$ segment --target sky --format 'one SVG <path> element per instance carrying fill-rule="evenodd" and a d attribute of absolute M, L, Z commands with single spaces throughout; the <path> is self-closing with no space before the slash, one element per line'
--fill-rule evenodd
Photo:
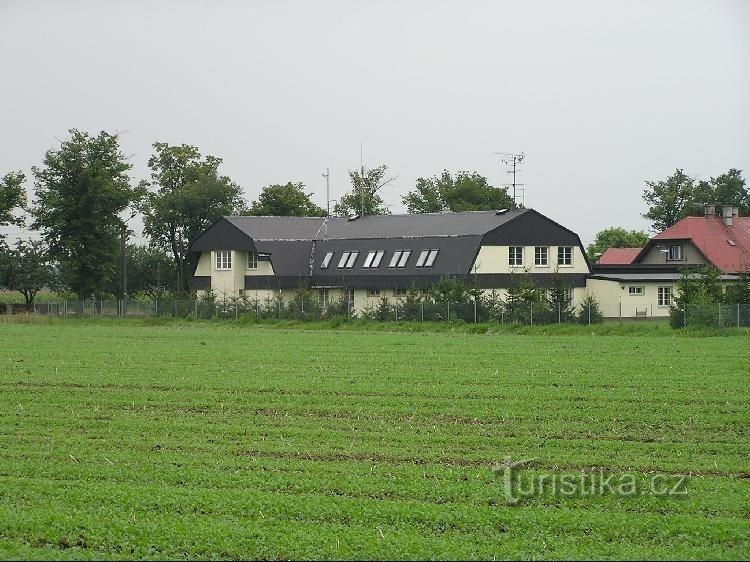
<path fill-rule="evenodd" d="M 318 205 L 325 207 L 325 169 L 329 167 L 333 200 L 350 189 L 348 170 L 359 169 L 361 150 L 367 168 L 385 163 L 397 179 L 381 192 L 392 213 L 406 212 L 400 198 L 414 187 L 416 178 L 463 170 L 477 171 L 497 186 L 511 181 L 496 152 L 524 152 L 518 181 L 525 184 L 524 203 L 577 232 L 586 244 L 603 228 L 614 226 L 647 230 L 641 194 L 646 180 L 664 179 L 677 168 L 705 180 L 735 167 L 750 173 L 750 1 L 665 1 L 324 1 L 71 1 L 0 0 L 0 175 L 40 165 L 46 150 L 57 148 L 69 129 L 120 132 L 122 150 L 131 159 L 133 182 L 147 177 L 152 143 L 189 144 L 223 159 L 221 172 L 240 184 L 250 202 L 266 184 L 302 181 Z"/>

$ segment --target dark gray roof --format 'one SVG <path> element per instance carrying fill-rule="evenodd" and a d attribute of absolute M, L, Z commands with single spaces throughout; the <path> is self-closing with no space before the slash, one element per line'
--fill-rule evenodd
<path fill-rule="evenodd" d="M 527 212 L 529 209 L 517 209 L 499 214 L 495 211 L 491 211 L 365 216 L 354 219 L 336 217 L 325 218 L 302 217 L 267 217 L 241 216 L 225 217 L 229 222 L 255 240 L 347 239 L 367 239 L 424 237 L 467 236 L 482 235 Z"/>

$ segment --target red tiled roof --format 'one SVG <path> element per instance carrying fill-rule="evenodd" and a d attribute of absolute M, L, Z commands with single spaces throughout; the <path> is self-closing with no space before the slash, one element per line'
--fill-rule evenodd
<path fill-rule="evenodd" d="M 722 218 L 718 217 L 710 219 L 703 217 L 687 217 L 671 227 L 654 237 L 653 240 L 688 239 L 702 252 L 705 257 L 724 273 L 734 273 L 750 269 L 750 217 L 734 217 L 732 226 L 725 226 Z"/>
<path fill-rule="evenodd" d="M 642 248 L 607 248 L 605 252 L 600 257 L 597 262 L 598 264 L 605 265 L 620 265 L 631 264 L 639 254 Z"/>

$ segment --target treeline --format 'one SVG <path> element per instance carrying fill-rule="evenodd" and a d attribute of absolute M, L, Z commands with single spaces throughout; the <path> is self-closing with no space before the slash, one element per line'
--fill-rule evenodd
<path fill-rule="evenodd" d="M 40 165 L 32 167 L 29 179 L 23 171 L 10 171 L 0 178 L 0 228 L 8 225 L 27 226 L 37 232 L 39 241 L 20 241 L 10 245 L 0 238 L 0 287 L 22 293 L 29 306 L 43 286 L 73 293 L 79 300 L 140 293 L 155 294 L 167 291 L 182 295 L 191 292 L 190 274 L 194 266 L 188 253 L 189 242 L 222 215 L 324 216 L 327 211 L 314 203 L 301 181 L 266 185 L 255 202 L 246 203 L 241 186 L 219 171 L 223 159 L 211 155 L 203 156 L 196 146 L 155 143 L 148 163 L 149 177 L 137 182 L 130 177 L 132 165 L 121 149 L 117 135 L 102 131 L 97 136 L 73 129 L 59 147 L 46 152 Z M 654 220 L 654 228 L 666 228 L 686 214 L 700 211 L 697 201 L 737 206 L 744 215 L 750 208 L 750 195 L 740 171 L 734 169 L 708 181 L 695 181 L 679 170 L 662 182 L 648 182 L 643 198 L 651 205 L 645 216 Z M 516 207 L 505 187 L 496 187 L 476 171 L 444 172 L 437 175 L 417 178 L 415 188 L 401 198 L 410 213 L 491 210 Z M 349 171 L 351 190 L 339 198 L 332 212 L 339 216 L 389 214 L 381 192 L 397 178 L 384 163 L 375 168 Z M 595 260 L 607 247 L 642 246 L 649 239 L 646 233 L 616 227 L 603 230 L 588 250 L 590 259 Z M 142 218 L 147 247 L 129 245 L 130 222 L 136 215 Z M 32 179 L 34 197 L 27 203 L 25 182 Z"/>

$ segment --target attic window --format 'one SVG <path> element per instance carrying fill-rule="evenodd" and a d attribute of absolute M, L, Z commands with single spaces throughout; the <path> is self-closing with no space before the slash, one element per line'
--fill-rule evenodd
<path fill-rule="evenodd" d="M 381 261 L 385 251 L 379 250 L 377 251 L 372 251 L 368 253 L 363 264 L 362 268 L 375 268 L 379 267 Z"/>
<path fill-rule="evenodd" d="M 352 268 L 354 264 L 359 252 L 351 252 L 345 266 L 347 268 Z"/>
<path fill-rule="evenodd" d="M 439 250 L 422 250 L 418 258 L 416 263 L 416 267 L 430 267 L 434 264 L 438 251 Z"/>
<path fill-rule="evenodd" d="M 400 259 L 402 252 L 403 251 L 395 251 L 393 254 L 388 267 L 396 267 L 399 259 Z"/>
<path fill-rule="evenodd" d="M 346 267 L 346 264 L 350 254 L 350 252 L 343 252 L 337 266 L 338 268 L 342 268 Z"/>
<path fill-rule="evenodd" d="M 405 267 L 411 252 L 409 251 L 403 251 L 397 265 L 397 267 L 401 268 Z"/>
<path fill-rule="evenodd" d="M 321 269 L 327 269 L 329 265 L 333 255 L 333 252 L 327 252 L 321 264 Z"/>

